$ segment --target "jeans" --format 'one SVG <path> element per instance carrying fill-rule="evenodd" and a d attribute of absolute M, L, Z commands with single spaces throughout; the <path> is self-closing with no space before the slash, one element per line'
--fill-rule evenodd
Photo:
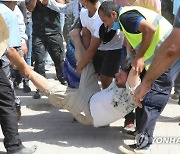
<path fill-rule="evenodd" d="M 17 120 L 16 109 L 14 101 L 14 94 L 8 79 L 4 71 L 0 67 L 0 122 L 2 130 L 3 133 L 5 137 L 4 140 L 4 145 L 7 151 L 14 151 L 18 150 L 22 148 L 22 144 L 19 138 Z"/>
<path fill-rule="evenodd" d="M 122 46 L 121 54 L 120 65 L 122 68 L 125 66 L 126 62 L 126 58 L 127 54 L 126 47 L 124 46 Z"/>
<path fill-rule="evenodd" d="M 1 58 L 2 64 L 2 69 L 5 73 L 7 77 L 8 78 L 11 85 L 12 90 L 14 94 L 15 100 L 15 102 L 16 106 L 20 106 L 21 104 L 19 97 L 17 97 L 14 87 L 13 81 L 11 79 L 11 71 L 9 58 L 8 60 L 6 56 L 2 56 Z"/>
<path fill-rule="evenodd" d="M 28 51 L 26 57 L 25 57 L 27 64 L 31 66 L 31 61 L 32 47 L 32 22 L 28 22 L 30 23 L 27 23 L 26 28 L 26 33 L 28 37 L 27 45 L 28 47 Z"/>
<path fill-rule="evenodd" d="M 63 80 L 62 79 L 62 70 L 64 59 L 63 42 L 62 36 L 59 32 L 58 34 L 46 35 L 39 36 L 35 35 L 34 34 L 32 39 L 33 43 L 33 49 L 32 56 L 35 62 L 34 69 L 37 72 L 45 77 L 45 54 L 47 50 L 52 59 L 55 65 L 56 73 L 56 75 L 59 81 Z"/>
<path fill-rule="evenodd" d="M 136 126 L 139 134 L 140 133 L 147 133 L 149 138 L 149 143 L 151 144 L 153 140 L 153 134 L 156 122 L 166 105 L 168 101 L 171 92 L 173 81 L 173 79 L 172 72 L 176 72 L 177 68 L 176 67 L 172 67 L 169 69 L 164 73 L 152 84 L 151 89 L 146 95 L 143 101 L 142 102 L 143 106 L 142 110 L 141 108 L 137 108 L 136 111 Z"/>
<path fill-rule="evenodd" d="M 27 43 L 28 51 L 25 57 L 25 60 L 30 67 L 32 64 L 31 57 L 32 59 L 32 22 L 28 22 L 26 25 L 26 33 L 28 37 Z M 26 85 L 29 81 L 29 79 L 25 78 L 23 80 L 24 85 L 25 83 Z"/>
<path fill-rule="evenodd" d="M 60 22 L 61 32 L 63 35 L 63 30 L 65 23 L 65 14 L 64 13 L 60 13 Z"/>

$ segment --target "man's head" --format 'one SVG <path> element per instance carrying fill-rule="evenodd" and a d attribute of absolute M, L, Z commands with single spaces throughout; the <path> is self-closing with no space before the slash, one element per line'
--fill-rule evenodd
<path fill-rule="evenodd" d="M 88 8 L 88 6 L 89 4 L 94 5 L 100 0 L 79 0 L 80 3 L 87 8 Z"/>
<path fill-rule="evenodd" d="M 108 27 L 112 28 L 114 23 L 114 22 L 118 20 L 118 15 L 119 5 L 116 3 L 112 1 L 104 1 L 99 8 L 98 12 L 101 19 L 104 23 L 106 27 Z"/>
<path fill-rule="evenodd" d="M 120 70 L 120 72 L 116 73 L 115 76 L 116 80 L 115 80 L 117 85 L 123 87 L 125 86 L 129 73 L 131 69 L 131 65 L 130 67 L 125 67 Z"/>
<path fill-rule="evenodd" d="M 9 31 L 6 24 L 4 19 L 0 13 L 0 58 L 2 56 L 5 51 L 6 47 L 7 48 L 9 36 Z"/>

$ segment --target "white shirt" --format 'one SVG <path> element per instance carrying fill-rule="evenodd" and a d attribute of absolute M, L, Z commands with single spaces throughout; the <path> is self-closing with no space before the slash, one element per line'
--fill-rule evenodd
<path fill-rule="evenodd" d="M 118 88 L 116 85 L 114 81 L 113 81 L 108 88 L 105 89 L 93 95 L 90 100 L 90 108 L 91 114 L 93 118 L 93 123 L 94 127 L 96 127 L 105 126 L 122 118 L 129 113 L 136 107 L 133 103 L 133 97 L 134 89 L 140 84 L 140 80 L 139 83 L 134 88 L 130 88 L 128 84 L 126 84 L 126 88 Z"/>
<path fill-rule="evenodd" d="M 26 28 L 23 15 L 21 11 L 17 5 L 16 4 L 14 11 L 15 15 L 16 14 L 18 21 L 20 33 L 21 41 L 21 43 L 25 43 L 28 39 L 28 38 L 25 32 Z"/>
<path fill-rule="evenodd" d="M 91 17 L 88 16 L 88 10 L 84 8 L 82 8 L 80 14 L 80 16 L 82 27 L 85 27 L 90 31 L 91 35 L 97 38 L 100 38 L 99 33 L 99 31 L 100 27 L 103 23 L 98 14 L 98 9 L 95 14 Z M 101 43 L 101 44 L 98 49 L 99 50 L 110 50 L 121 49 L 122 47 L 123 42 L 124 38 L 123 32 L 122 32 L 119 30 L 118 29 L 115 35 L 111 41 L 105 44 Z"/>
<path fill-rule="evenodd" d="M 55 1 L 57 0 L 49 0 L 47 6 L 49 8 L 57 12 L 68 14 L 71 14 L 72 13 L 75 19 L 73 20 L 76 20 L 79 16 L 79 1 L 77 0 L 73 0 L 69 3 L 65 4 L 62 4 Z"/>

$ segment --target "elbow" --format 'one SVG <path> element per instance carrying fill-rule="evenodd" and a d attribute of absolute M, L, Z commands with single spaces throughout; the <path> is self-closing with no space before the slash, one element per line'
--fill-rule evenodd
<path fill-rule="evenodd" d="M 167 57 L 178 57 L 178 50 L 175 48 L 177 48 L 175 44 L 173 44 L 167 49 L 166 53 Z"/>
<path fill-rule="evenodd" d="M 154 26 L 152 26 L 150 30 L 151 35 L 153 36 L 154 35 L 156 31 L 156 27 Z"/>
<path fill-rule="evenodd" d="M 29 12 L 33 12 L 34 8 L 34 7 L 29 4 L 30 5 L 26 5 L 27 9 Z"/>
<path fill-rule="evenodd" d="M 26 9 L 30 12 L 33 12 L 34 9 L 28 8 Z"/>

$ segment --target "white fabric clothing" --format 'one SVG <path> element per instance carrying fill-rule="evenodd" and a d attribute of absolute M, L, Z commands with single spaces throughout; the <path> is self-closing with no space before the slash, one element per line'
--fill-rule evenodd
<path fill-rule="evenodd" d="M 56 0 L 49 0 L 47 6 L 49 8 L 57 12 L 60 12 L 66 14 L 70 14 L 72 13 L 75 19 L 74 18 L 74 22 L 79 16 L 79 1 L 77 0 L 73 0 L 69 3 L 63 4 L 56 2 Z"/>
<path fill-rule="evenodd" d="M 99 33 L 99 31 L 100 27 L 103 23 L 98 14 L 98 9 L 95 14 L 91 17 L 88 16 L 88 9 L 82 8 L 80 14 L 80 16 L 82 27 L 85 27 L 90 31 L 91 35 L 97 38 L 100 38 Z M 118 29 L 115 35 L 110 42 L 109 42 L 105 44 L 101 43 L 101 44 L 98 49 L 99 50 L 105 50 L 103 51 L 112 50 L 121 49 L 122 47 L 123 42 L 124 38 L 123 32 L 119 30 Z"/>
<path fill-rule="evenodd" d="M 133 92 L 134 89 L 129 88 L 128 83 L 125 88 L 118 88 L 113 80 L 109 87 L 101 91 L 98 83 L 98 77 L 95 73 L 94 67 L 90 62 L 82 71 L 79 89 L 75 89 L 67 87 L 63 85 L 58 82 L 53 82 L 55 81 L 49 83 L 47 89 L 43 92 L 48 98 L 49 102 L 58 107 L 68 110 L 77 120 L 79 122 L 86 125 L 93 125 L 96 127 L 105 126 L 113 122 L 122 118 L 134 109 L 135 107 L 132 102 Z M 129 102 L 125 102 L 127 98 Z"/>
<path fill-rule="evenodd" d="M 19 28 L 20 31 L 21 43 L 25 43 L 28 39 L 28 38 L 25 32 L 26 28 L 24 20 L 24 17 L 21 11 L 17 5 L 16 4 L 14 11 L 14 12 L 16 15 L 18 20 Z"/>
<path fill-rule="evenodd" d="M 126 84 L 126 88 L 118 88 L 115 83 L 114 81 L 113 81 L 108 88 L 105 89 L 93 95 L 90 100 L 90 108 L 91 114 L 93 118 L 93 125 L 96 127 L 105 126 L 118 120 L 121 118 L 122 118 L 129 113 L 136 107 L 133 102 L 133 94 L 135 89 L 140 83 L 140 82 L 137 84 L 135 88 L 130 88 L 128 84 Z"/>

